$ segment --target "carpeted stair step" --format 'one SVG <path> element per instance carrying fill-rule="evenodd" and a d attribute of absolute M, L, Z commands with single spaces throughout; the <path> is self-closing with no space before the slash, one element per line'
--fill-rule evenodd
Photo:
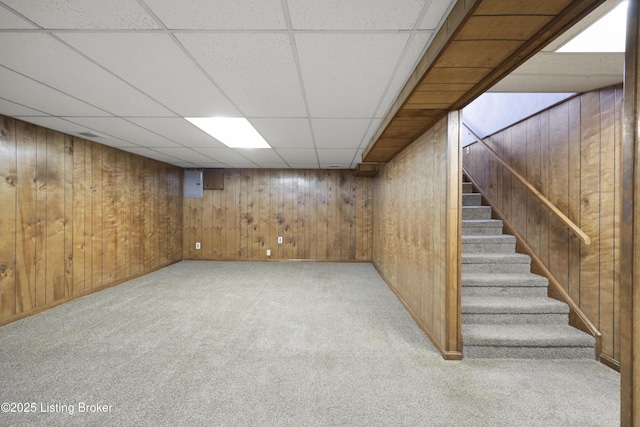
<path fill-rule="evenodd" d="M 491 206 L 463 206 L 462 211 L 462 220 L 486 220 L 491 219 Z"/>
<path fill-rule="evenodd" d="M 497 325 L 463 324 L 462 329 L 464 343 L 463 354 L 465 358 L 488 358 L 549 359 L 594 359 L 595 338 L 579 330 L 567 325 Z"/>
<path fill-rule="evenodd" d="M 462 205 L 465 206 L 480 206 L 481 204 L 481 199 L 482 197 L 480 193 L 463 193 L 462 196 Z"/>
<path fill-rule="evenodd" d="M 567 305 L 559 301 L 546 297 L 513 297 L 491 296 L 471 296 L 463 295 L 462 300 L 462 324 L 491 324 L 495 325 L 510 324 L 533 324 L 556 325 L 567 325 L 568 321 L 569 309 Z"/>
<path fill-rule="evenodd" d="M 503 234 L 498 235 L 487 235 L 473 236 L 463 235 L 462 238 L 462 253 L 514 253 L 515 251 L 516 240 L 514 236 Z"/>
<path fill-rule="evenodd" d="M 548 279 L 538 275 L 530 273 L 462 273 L 461 281 L 463 297 L 468 296 L 520 296 L 543 297 L 547 296 Z"/>
<path fill-rule="evenodd" d="M 470 182 L 463 182 L 462 185 L 462 190 L 463 194 L 466 193 L 473 193 L 474 189 L 473 188 L 473 184 Z"/>
<path fill-rule="evenodd" d="M 500 220 L 487 219 L 483 220 L 462 220 L 462 236 L 473 235 L 498 235 L 502 234 L 503 222 Z"/>
<path fill-rule="evenodd" d="M 530 264 L 531 260 L 529 256 L 523 254 L 515 253 L 510 254 L 504 253 L 492 254 L 494 253 L 461 253 L 462 263 L 462 273 L 525 273 L 530 272 Z"/>

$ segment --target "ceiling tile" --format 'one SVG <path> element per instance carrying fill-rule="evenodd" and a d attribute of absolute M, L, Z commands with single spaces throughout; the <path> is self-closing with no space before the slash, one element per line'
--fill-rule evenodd
<path fill-rule="evenodd" d="M 305 118 L 251 118 L 250 122 L 269 144 L 272 148 L 313 148 L 314 146 L 309 120 Z"/>
<path fill-rule="evenodd" d="M 259 166 L 254 163 L 246 162 L 229 162 L 227 165 L 232 168 L 237 168 L 252 169 L 259 168 L 257 167 Z"/>
<path fill-rule="evenodd" d="M 91 138 L 87 138 L 81 135 L 80 136 L 81 138 L 91 140 L 99 143 L 105 145 L 124 150 L 130 148 L 139 148 L 139 146 L 135 144 L 125 141 L 120 140 L 116 138 L 108 137 Z"/>
<path fill-rule="evenodd" d="M 158 152 L 152 149 L 145 148 L 139 147 L 130 147 L 122 149 L 124 150 L 141 156 L 160 161 L 173 164 L 173 162 L 180 162 L 180 160 L 167 155 L 163 153 Z"/>
<path fill-rule="evenodd" d="M 315 168 L 318 166 L 316 153 L 314 149 L 297 149 L 284 148 L 276 150 L 281 157 L 289 164 L 297 164 L 301 163 L 310 164 L 315 164 Z"/>
<path fill-rule="evenodd" d="M 227 165 L 217 162 L 207 160 L 209 159 L 204 158 L 199 161 L 195 163 L 196 167 L 207 168 L 223 168 L 227 167 Z"/>
<path fill-rule="evenodd" d="M 40 111 L 26 107 L 22 105 L 0 98 L 0 114 L 14 117 L 23 116 L 49 116 L 49 115 Z"/>
<path fill-rule="evenodd" d="M 319 160 L 321 164 L 345 164 L 350 165 L 354 157 L 357 153 L 357 149 L 318 149 L 317 151 Z"/>
<path fill-rule="evenodd" d="M 238 111 L 167 34 L 131 33 L 87 34 L 70 33 L 58 35 L 60 38 L 96 62 L 181 116 L 238 116 Z"/>
<path fill-rule="evenodd" d="M 455 2 L 455 0 L 432 0 L 426 12 L 422 22 L 419 26 L 420 29 L 434 30 L 438 28 L 440 24 L 443 20 L 448 14 L 448 10 Z"/>
<path fill-rule="evenodd" d="M 208 0 L 192 0 L 185 2 L 180 2 L 177 8 L 175 0 L 145 0 L 146 3 L 168 29 L 256 29 L 260 30 L 277 29 L 287 29 L 281 5 L 281 0 L 218 0 L 214 1 Z"/>
<path fill-rule="evenodd" d="M 312 119 L 312 126 L 317 148 L 358 148 L 361 144 L 366 131 L 369 125 L 370 119 Z"/>
<path fill-rule="evenodd" d="M 352 0 L 348 1 L 340 0 L 289 0 L 288 4 L 293 30 L 391 30 L 395 29 L 408 30 L 413 29 L 426 0 Z"/>
<path fill-rule="evenodd" d="M 384 90 L 409 37 L 407 33 L 379 34 L 328 34 L 296 34 L 296 40 L 309 108 L 312 117 L 325 118 L 335 117 L 358 118 L 370 117 L 374 114 Z"/>
<path fill-rule="evenodd" d="M 389 84 L 376 112 L 376 116 L 381 118 L 385 116 L 387 111 L 395 100 L 418 63 L 421 59 L 434 32 L 426 31 L 428 32 L 416 32 L 409 40 L 407 49 L 398 67 Z"/>
<path fill-rule="evenodd" d="M 170 140 L 182 145 L 192 147 L 213 147 L 222 148 L 227 147 L 189 122 L 182 118 L 134 118 L 126 119 L 154 133 L 161 135 Z"/>
<path fill-rule="evenodd" d="M 290 168 L 295 169 L 318 169 L 319 165 L 316 163 L 290 163 Z"/>
<path fill-rule="evenodd" d="M 161 28 L 158 24 L 143 8 L 137 0 L 59 0 L 55 1 L 49 0 L 3 0 L 3 2 L 24 16 L 41 26 L 48 29 L 148 29 Z"/>
<path fill-rule="evenodd" d="M 264 169 L 291 169 L 291 167 L 287 164 L 281 163 L 277 163 L 279 164 L 261 164 L 260 163 L 259 168 Z"/>
<path fill-rule="evenodd" d="M 14 13 L 6 9 L 0 4 L 0 29 L 31 29 L 36 27 Z"/>
<path fill-rule="evenodd" d="M 185 147 L 171 147 L 169 148 L 154 148 L 154 152 L 155 151 L 162 153 L 177 159 L 184 162 L 198 162 L 204 160 L 212 161 L 209 159 L 203 158 L 202 154 Z"/>
<path fill-rule="evenodd" d="M 20 120 L 50 129 L 65 133 L 70 135 L 77 136 L 81 132 L 92 132 L 92 130 L 87 128 L 57 117 L 45 116 L 47 117 L 20 117 Z M 99 141 L 103 138 L 96 138 L 95 141 Z"/>
<path fill-rule="evenodd" d="M 46 34 L 35 33 L 0 33 L 0 56 L 4 66 L 50 86 L 118 116 L 133 115 L 175 116 L 175 115 L 154 101 Z"/>
<path fill-rule="evenodd" d="M 117 148 L 140 147 L 130 142 L 121 140 L 117 138 L 101 134 L 92 129 L 87 128 L 58 117 L 26 117 L 21 119 L 39 126 L 65 133 L 69 135 L 96 142 L 105 145 Z M 95 137 L 90 137 L 80 134 L 86 132 L 98 135 Z"/>
<path fill-rule="evenodd" d="M 121 118 L 111 117 L 65 117 L 68 120 L 103 134 L 131 142 L 143 147 L 176 147 L 176 143 L 127 121 Z"/>
<path fill-rule="evenodd" d="M 92 115 L 96 116 L 109 114 L 81 101 L 35 81 L 0 66 L 0 82 L 2 82 L 2 98 L 29 108 L 53 115 Z M 1 109 L 0 113 L 4 113 Z"/>
<path fill-rule="evenodd" d="M 287 165 L 278 154 L 277 152 L 272 149 L 268 148 L 264 148 L 262 149 L 236 149 L 242 156 L 249 160 L 258 164 L 268 163 L 273 164 L 278 164 Z"/>
<path fill-rule="evenodd" d="M 230 148 L 194 148 L 194 150 L 218 162 L 226 164 L 237 163 L 250 163 L 247 159 L 232 149 Z"/>
<path fill-rule="evenodd" d="M 251 117 L 306 117 L 306 112 L 290 41 L 288 35 L 269 33 L 248 34 L 244 33 L 225 34 L 178 34 L 178 38 L 225 93 L 241 111 L 244 116 Z"/>

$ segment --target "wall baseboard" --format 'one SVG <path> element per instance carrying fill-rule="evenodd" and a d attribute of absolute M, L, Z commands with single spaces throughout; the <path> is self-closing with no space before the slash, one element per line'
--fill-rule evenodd
<path fill-rule="evenodd" d="M 446 351 L 437 341 L 431 331 L 404 300 L 394 287 L 378 267 L 375 262 L 371 262 L 389 288 L 394 294 L 418 326 L 427 336 L 431 342 L 445 360 L 462 360 L 462 352 Z"/>
<path fill-rule="evenodd" d="M 153 272 L 181 261 L 182 260 L 175 260 L 154 268 L 146 272 L 121 279 L 98 288 L 92 289 L 79 294 L 55 301 L 49 304 L 38 307 L 31 310 L 20 313 L 4 319 L 0 320 L 0 327 L 27 317 L 41 313 L 57 306 L 91 294 L 113 287 Z"/>
<path fill-rule="evenodd" d="M 224 261 L 235 262 L 314 262 L 318 263 L 325 262 L 348 263 L 371 263 L 371 260 L 353 260 L 331 259 L 299 259 L 295 258 L 289 259 L 281 258 L 283 259 L 259 259 L 237 258 L 218 258 L 214 259 L 194 258 L 185 258 L 182 260 L 197 261 L 215 261 L 220 262 Z"/>

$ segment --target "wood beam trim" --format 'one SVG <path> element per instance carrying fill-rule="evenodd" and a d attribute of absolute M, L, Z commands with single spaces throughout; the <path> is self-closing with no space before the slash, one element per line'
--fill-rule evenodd
<path fill-rule="evenodd" d="M 501 64 L 491 72 L 463 97 L 451 106 L 451 109 L 462 109 L 477 97 L 488 90 L 499 81 L 529 59 L 545 46 L 585 17 L 603 3 L 605 0 L 577 0 L 573 2 L 558 15 L 540 30 L 537 34 L 519 48 Z"/>
<path fill-rule="evenodd" d="M 363 154 L 363 161 L 375 161 L 369 158 L 369 154 L 373 149 L 389 124 L 395 117 L 415 90 L 422 82 L 428 70 L 432 67 L 434 62 L 447 47 L 449 43 L 453 38 L 455 32 L 463 23 L 467 19 L 471 16 L 471 12 L 481 0 L 458 0 L 426 51 L 416 68 L 401 91 L 396 100 L 387 113 L 368 147 Z"/>
<path fill-rule="evenodd" d="M 446 109 L 453 110 L 462 108 L 532 56 L 543 47 L 600 5 L 605 0 L 576 0 L 561 8 L 560 15 L 554 17 L 530 40 L 525 42 L 511 41 L 513 43 L 522 43 L 505 59 L 498 56 L 492 60 L 499 58 L 503 61 L 494 68 L 492 61 L 475 63 L 476 68 L 466 67 L 475 70 L 484 68 L 487 72 L 471 90 L 448 106 L 444 103 L 427 104 L 423 103 L 412 103 L 411 98 L 424 82 L 433 82 L 427 79 L 432 71 L 436 73 L 440 65 L 448 65 L 446 53 L 472 17 L 484 14 L 493 7 L 505 7 L 509 2 L 493 0 L 472 0 L 467 2 L 459 0 L 430 46 L 383 121 L 363 155 L 363 161 L 375 161 L 369 156 L 399 112 L 405 109 Z M 558 2 L 543 2 L 542 7 L 560 7 Z M 472 74 L 468 73 L 469 78 L 475 80 Z"/>

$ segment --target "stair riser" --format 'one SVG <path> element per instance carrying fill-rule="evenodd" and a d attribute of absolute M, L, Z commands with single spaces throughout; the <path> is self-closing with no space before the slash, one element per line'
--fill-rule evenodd
<path fill-rule="evenodd" d="M 484 313 L 480 314 L 470 313 L 462 313 L 462 320 L 463 324 L 480 324 L 503 325 L 528 324 L 547 325 L 566 325 L 568 322 L 568 314 L 551 314 L 547 313 L 533 314 L 522 314 L 518 313 L 500 314 L 492 314 Z"/>
<path fill-rule="evenodd" d="M 491 219 L 491 207 L 487 206 L 482 206 L 480 207 L 463 207 L 462 212 L 462 220 L 478 220 Z"/>
<path fill-rule="evenodd" d="M 486 359 L 497 359 L 501 358 L 508 359 L 594 359 L 594 349 L 587 347 L 507 347 L 485 346 L 463 346 L 463 357 L 467 358 Z"/>
<path fill-rule="evenodd" d="M 473 190 L 473 183 L 463 182 L 462 186 L 462 190 L 463 194 L 467 193 L 471 193 L 475 190 Z"/>
<path fill-rule="evenodd" d="M 481 204 L 481 195 L 479 194 L 468 193 L 466 194 L 463 193 L 462 198 L 462 205 L 465 206 L 480 206 Z"/>
<path fill-rule="evenodd" d="M 485 236 L 488 235 L 498 235 L 502 234 L 502 225 L 467 225 L 463 224 L 462 229 L 462 235 L 476 236 L 481 235 Z"/>
<path fill-rule="evenodd" d="M 462 273 L 525 273 L 530 272 L 530 263 L 516 263 L 512 264 L 504 263 L 490 263 L 466 264 L 462 263 Z"/>
<path fill-rule="evenodd" d="M 463 284 L 462 291 L 463 295 L 468 296 L 499 296 L 510 297 L 515 296 L 538 297 L 543 297 L 547 296 L 547 288 L 537 287 L 498 286 L 464 286 Z"/>
<path fill-rule="evenodd" d="M 462 252 L 465 253 L 515 253 L 515 243 L 462 243 Z"/>

